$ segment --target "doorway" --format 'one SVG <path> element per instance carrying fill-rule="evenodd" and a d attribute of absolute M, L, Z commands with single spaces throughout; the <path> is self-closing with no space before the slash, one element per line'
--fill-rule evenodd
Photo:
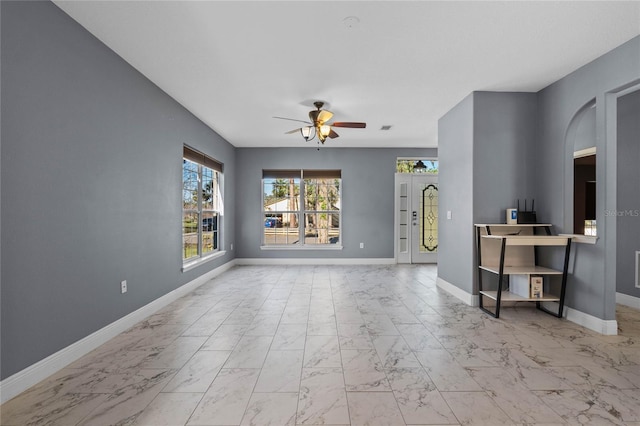
<path fill-rule="evenodd" d="M 397 263 L 437 263 L 438 237 L 438 186 L 437 175 L 395 173 L 395 246 Z"/>

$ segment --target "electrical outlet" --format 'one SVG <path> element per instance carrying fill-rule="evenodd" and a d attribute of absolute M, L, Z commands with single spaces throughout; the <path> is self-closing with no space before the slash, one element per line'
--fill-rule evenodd
<path fill-rule="evenodd" d="M 364 248 L 364 243 L 362 242 L 361 241 L 360 246 L 361 249 Z"/>
<path fill-rule="evenodd" d="M 121 293 L 123 294 L 127 292 L 127 282 L 128 281 L 124 280 L 120 282 Z"/>
<path fill-rule="evenodd" d="M 233 250 L 233 244 L 230 244 L 230 250 Z"/>
<path fill-rule="evenodd" d="M 452 219 L 452 213 L 451 211 L 447 211 L 447 219 L 450 220 Z"/>

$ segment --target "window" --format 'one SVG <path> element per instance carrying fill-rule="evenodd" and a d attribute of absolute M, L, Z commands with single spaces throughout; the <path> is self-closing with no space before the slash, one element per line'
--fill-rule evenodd
<path fill-rule="evenodd" d="M 263 174 L 263 245 L 268 246 L 278 246 L 291 245 L 320 247 L 339 244 L 341 231 L 341 170 L 265 170 Z"/>
<path fill-rule="evenodd" d="M 183 205 L 182 228 L 182 254 L 183 262 L 190 262 L 209 255 L 219 251 L 221 210 L 222 202 L 220 191 L 220 179 L 222 171 L 222 165 L 214 159 L 185 146 L 183 154 L 183 182 L 182 199 Z"/>
<path fill-rule="evenodd" d="M 417 158 L 397 158 L 396 169 L 396 173 L 410 173 L 433 174 L 433 175 L 438 174 L 438 160 L 433 159 Z"/>

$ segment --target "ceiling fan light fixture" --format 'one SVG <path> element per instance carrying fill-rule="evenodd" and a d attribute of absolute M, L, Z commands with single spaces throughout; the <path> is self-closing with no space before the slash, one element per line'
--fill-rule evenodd
<path fill-rule="evenodd" d="M 311 133 L 311 126 L 305 126 L 300 129 L 300 131 L 305 141 L 308 141 L 310 139 Z"/>
<path fill-rule="evenodd" d="M 325 138 L 329 135 L 331 131 L 331 127 L 328 125 L 323 125 L 319 126 L 319 133 L 323 136 L 321 137 Z"/>

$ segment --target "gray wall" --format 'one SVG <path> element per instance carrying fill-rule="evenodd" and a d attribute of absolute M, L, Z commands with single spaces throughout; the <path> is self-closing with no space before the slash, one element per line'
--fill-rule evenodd
<path fill-rule="evenodd" d="M 2 277 L 1 335 L 3 379 L 59 350 L 233 258 L 232 253 L 186 273 L 181 273 L 181 180 L 182 146 L 185 142 L 225 163 L 225 175 L 234 176 L 235 149 L 117 56 L 50 2 L 2 2 L 1 3 L 1 107 Z M 225 179 L 226 209 L 224 235 L 234 235 L 234 179 Z M 127 279 L 129 292 L 120 295 L 119 282 Z"/>
<path fill-rule="evenodd" d="M 537 100 L 535 93 L 516 93 L 474 92 L 473 169 L 473 219 L 475 223 L 505 223 L 505 209 L 516 207 L 516 200 L 520 199 L 522 209 L 525 199 L 529 199 L 528 208 L 533 196 L 534 170 L 538 169 L 532 157 L 536 147 Z M 544 222 L 544 217 L 540 217 L 539 221 Z"/>
<path fill-rule="evenodd" d="M 475 270 L 473 227 L 473 125 L 474 97 L 472 93 L 463 100 L 438 121 L 439 187 L 439 219 L 438 276 L 444 280 L 457 286 L 468 293 L 472 293 Z M 447 220 L 447 211 L 452 211 L 451 220 Z"/>
<path fill-rule="evenodd" d="M 474 196 L 460 200 L 441 199 L 440 216 L 446 217 L 446 210 L 465 209 L 472 212 L 472 219 L 461 225 L 464 231 L 453 231 L 453 221 L 441 220 L 439 276 L 471 294 L 472 286 L 468 277 L 476 260 L 465 247 L 456 251 L 450 247 L 474 241 L 472 223 L 484 221 L 503 221 L 503 209 L 512 206 L 515 197 L 534 196 L 539 221 L 552 223 L 557 233 L 571 233 L 573 229 L 573 156 L 576 132 L 569 132 L 570 123 L 579 112 L 595 99 L 595 140 L 597 151 L 597 220 L 599 237 L 596 244 L 574 244 L 566 300 L 567 306 L 605 320 L 615 319 L 615 284 L 617 280 L 617 249 L 628 253 L 633 244 L 617 244 L 618 217 L 604 214 L 606 210 L 614 210 L 624 205 L 617 202 L 619 176 L 627 176 L 627 165 L 618 173 L 616 133 L 616 93 L 640 83 L 640 37 L 636 37 L 535 94 L 474 93 L 442 118 L 439 124 L 440 185 L 443 192 L 457 190 L 464 194 L 471 184 Z M 472 180 L 464 169 L 455 177 L 448 175 L 458 161 L 466 167 L 469 163 L 468 155 L 472 156 Z M 562 253 L 541 256 L 541 260 L 556 268 L 562 267 Z M 635 193 L 621 195 L 632 204 L 637 201 L 637 178 Z M 473 139 L 470 146 L 468 134 L 470 115 L 473 115 Z M 460 263 L 448 262 L 449 256 L 460 256 Z M 505 170 L 507 164 L 516 165 L 515 169 Z"/>
<path fill-rule="evenodd" d="M 618 175 L 617 198 L 618 204 L 617 211 L 621 214 L 617 221 L 617 291 L 623 294 L 640 297 L 640 288 L 635 288 L 635 252 L 640 250 L 640 189 L 638 185 L 640 178 L 640 90 L 619 98 L 617 110 L 618 114 L 617 121 Z"/>
<path fill-rule="evenodd" d="M 238 190 L 236 239 L 237 243 L 237 257 L 244 258 L 394 258 L 394 177 L 397 157 L 436 157 L 437 149 L 355 149 L 322 147 L 319 151 L 313 146 L 301 148 L 286 148 L 270 149 L 242 148 L 237 150 L 238 170 L 236 176 Z M 263 231 L 261 182 L 263 169 L 342 169 L 342 250 L 260 250 Z M 339 140 L 326 142 L 328 144 L 339 144 Z M 364 242 L 364 249 L 359 248 L 359 242 Z"/>
<path fill-rule="evenodd" d="M 452 210 L 452 220 L 440 219 L 439 277 L 470 293 L 476 293 L 475 244 L 473 223 L 505 223 L 505 210 L 516 206 L 516 199 L 520 199 L 523 207 L 525 198 L 532 200 L 535 164 L 532 159 L 536 144 L 536 95 L 532 93 L 473 92 L 439 121 L 439 155 L 441 167 L 440 180 L 441 192 L 439 214 L 441 218 L 446 218 L 447 211 Z"/>
<path fill-rule="evenodd" d="M 573 142 L 574 148 L 574 152 L 589 148 L 596 147 L 596 107 L 589 107 L 576 119 L 580 120 L 576 124 L 575 138 Z M 571 143 L 568 139 L 567 143 Z"/>
<path fill-rule="evenodd" d="M 605 215 L 605 211 L 617 209 L 617 162 L 615 132 L 615 114 L 610 113 L 616 97 L 607 93 L 615 92 L 640 81 L 640 36 L 635 38 L 561 79 L 538 93 L 538 148 L 535 154 L 535 162 L 541 167 L 536 180 L 536 201 L 538 214 L 555 225 L 556 231 L 571 233 L 573 229 L 573 139 L 567 137 L 568 128 L 575 115 L 592 100 L 596 98 L 596 138 L 597 158 L 596 217 L 599 237 L 595 245 L 583 244 L 574 244 L 566 301 L 567 305 L 580 311 L 605 320 L 615 319 L 615 300 L 617 233 L 617 217 Z M 560 266 L 560 258 L 554 258 L 555 266 Z"/>

